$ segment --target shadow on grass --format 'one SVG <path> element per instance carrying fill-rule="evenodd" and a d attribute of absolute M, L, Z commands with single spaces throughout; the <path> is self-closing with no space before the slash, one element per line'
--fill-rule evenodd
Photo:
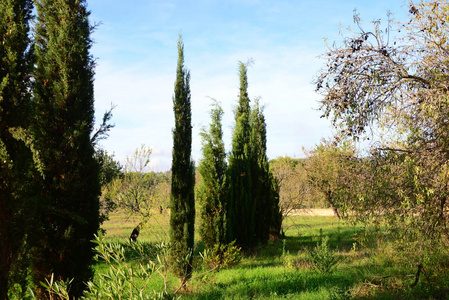
<path fill-rule="evenodd" d="M 316 293 L 320 291 L 328 295 L 333 293 L 342 294 L 358 280 L 354 277 L 348 278 L 348 276 L 328 275 L 305 271 L 290 271 L 279 274 L 255 274 L 254 276 L 240 277 L 227 283 L 219 283 L 209 286 L 195 295 L 193 299 L 222 299 L 226 298 L 233 299 L 254 299 L 272 297 L 284 297 L 288 295 L 299 295 L 303 293 Z"/>

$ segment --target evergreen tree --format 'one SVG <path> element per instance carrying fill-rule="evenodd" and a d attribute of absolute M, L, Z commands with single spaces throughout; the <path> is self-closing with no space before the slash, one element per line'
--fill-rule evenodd
<path fill-rule="evenodd" d="M 251 133 L 250 116 L 251 112 L 250 105 L 250 100 L 248 96 L 247 67 L 244 63 L 240 62 L 239 67 L 240 88 L 239 101 L 235 116 L 235 125 L 232 142 L 232 148 L 229 160 L 229 166 L 228 173 L 229 183 L 228 224 L 227 228 L 228 242 L 235 240 L 237 245 L 245 250 L 257 245 L 255 227 L 255 213 L 254 215 L 255 203 L 252 194 L 251 154 Z"/>
<path fill-rule="evenodd" d="M 41 217 L 45 221 L 41 231 L 41 238 L 35 254 L 36 282 L 43 281 L 54 273 L 56 280 L 74 279 L 70 290 L 71 296 L 78 297 L 82 292 L 85 284 L 93 275 L 91 268 L 93 253 L 91 241 L 99 227 L 99 195 L 98 166 L 94 157 L 94 149 L 90 136 L 93 130 L 94 114 L 94 98 L 93 87 L 94 65 L 93 58 L 89 52 L 92 44 L 90 37 L 92 29 L 88 20 L 89 14 L 85 0 L 36 0 L 37 18 L 35 30 L 36 44 L 35 48 L 36 62 L 34 91 L 36 115 L 33 128 L 34 142 L 42 163 Z"/>
<path fill-rule="evenodd" d="M 274 237 L 279 237 L 283 234 L 282 232 L 282 223 L 283 219 L 282 212 L 280 206 L 280 185 L 278 180 L 273 173 L 272 169 L 269 169 L 269 183 L 271 188 L 270 191 L 270 209 L 271 207 L 270 215 L 270 219 L 269 234 Z"/>
<path fill-rule="evenodd" d="M 30 112 L 29 74 L 32 65 L 30 53 L 29 24 L 31 18 L 32 0 L 0 0 L 0 152 L 0 299 L 7 299 L 8 283 L 15 274 L 14 282 L 21 282 L 25 281 L 27 267 L 18 267 L 19 258 L 23 256 L 24 245 L 30 223 L 25 221 L 29 220 L 32 204 L 25 196 L 29 191 L 31 159 L 30 151 L 21 140 L 25 138 L 24 130 L 28 127 Z M 15 268 L 19 273 L 15 272 Z"/>
<path fill-rule="evenodd" d="M 200 162 L 198 168 L 201 178 L 198 189 L 198 197 L 201 207 L 201 221 L 200 233 L 206 248 L 213 249 L 215 245 L 223 245 L 227 243 L 226 238 L 226 217 L 227 197 L 226 174 L 227 169 L 225 147 L 222 139 L 223 135 L 221 120 L 222 120 L 223 110 L 216 101 L 211 112 L 211 121 L 209 131 L 203 130 L 201 134 L 202 138 L 202 150 L 203 158 Z"/>
<path fill-rule="evenodd" d="M 252 177 L 253 181 L 252 186 L 252 198 L 256 201 L 255 210 L 256 235 L 259 243 L 266 244 L 268 239 L 270 220 L 270 214 L 271 208 L 269 204 L 270 200 L 270 190 L 268 174 L 268 164 L 266 154 L 266 126 L 263 113 L 262 112 L 258 102 L 256 102 L 251 114 L 251 161 Z"/>
<path fill-rule="evenodd" d="M 174 90 L 173 106 L 175 121 L 175 128 L 173 132 L 172 175 L 171 197 L 170 231 L 170 236 L 172 244 L 172 259 L 173 271 L 183 285 L 191 277 L 192 269 L 192 254 L 194 243 L 194 228 L 195 208 L 194 195 L 195 173 L 194 163 L 191 159 L 192 127 L 191 122 L 190 81 L 190 73 L 184 67 L 184 47 L 181 36 L 178 41 L 178 52 L 177 73 Z"/>
<path fill-rule="evenodd" d="M 258 102 L 251 108 L 247 90 L 248 86 L 247 79 L 247 66 L 241 62 L 239 66 L 240 86 L 239 104 L 236 110 L 234 130 L 232 144 L 232 149 L 229 159 L 228 177 L 229 185 L 228 222 L 228 242 L 236 240 L 236 244 L 246 251 L 260 244 L 267 244 L 270 233 L 278 236 L 282 219 L 279 209 L 279 190 L 278 185 L 269 167 L 267 155 L 266 134 L 266 125 L 265 118 Z"/>
<path fill-rule="evenodd" d="M 282 216 L 279 209 L 279 189 L 278 184 L 270 168 L 267 155 L 266 132 L 266 124 L 263 110 L 257 101 L 252 111 L 251 125 L 252 129 L 251 141 L 252 149 L 251 153 L 253 182 L 252 187 L 252 192 L 253 198 L 257 202 L 255 207 L 256 227 L 256 233 L 259 243 L 266 244 L 270 234 L 277 236 L 279 235 L 282 221 Z"/>

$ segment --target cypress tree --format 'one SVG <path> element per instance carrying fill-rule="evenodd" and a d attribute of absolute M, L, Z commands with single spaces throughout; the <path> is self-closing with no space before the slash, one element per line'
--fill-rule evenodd
<path fill-rule="evenodd" d="M 22 267 L 18 266 L 19 259 L 24 255 L 23 251 L 28 249 L 24 247 L 30 223 L 31 201 L 25 197 L 29 196 L 30 186 L 31 155 L 24 142 L 20 140 L 25 138 L 24 130 L 29 126 L 30 108 L 29 78 L 31 65 L 30 56 L 29 24 L 31 17 L 32 1 L 26 0 L 0 0 L 0 152 L 0 299 L 7 299 L 9 281 L 21 282 L 25 281 L 27 266 Z"/>
<path fill-rule="evenodd" d="M 194 196 L 195 174 L 194 162 L 191 159 L 192 127 L 191 122 L 190 81 L 190 72 L 184 68 L 184 47 L 181 36 L 178 41 L 178 56 L 176 80 L 174 89 L 173 106 L 175 121 L 175 127 L 173 131 L 172 174 L 171 196 L 170 199 L 171 203 L 170 226 L 170 236 L 172 244 L 172 264 L 174 273 L 180 280 L 182 285 L 190 279 L 192 271 L 192 254 L 194 243 L 194 229 L 195 207 Z"/>
<path fill-rule="evenodd" d="M 39 153 L 42 164 L 41 216 L 45 222 L 41 230 L 41 238 L 35 256 L 36 282 L 43 281 L 54 273 L 56 280 L 74 279 L 69 293 L 75 297 L 81 295 L 87 281 L 92 277 L 91 265 L 93 257 L 92 240 L 99 227 L 99 195 L 98 166 L 94 158 L 94 149 L 90 137 L 93 128 L 94 116 L 94 98 L 93 87 L 94 65 L 93 58 L 89 52 L 92 44 L 90 37 L 92 29 L 88 20 L 89 14 L 85 0 L 36 0 L 37 18 L 35 32 L 36 44 L 35 48 L 36 62 L 34 91 L 36 115 L 33 128 L 35 146 Z"/>
<path fill-rule="evenodd" d="M 277 236 L 279 235 L 282 220 L 282 216 L 279 210 L 279 191 L 278 184 L 270 169 L 267 154 L 266 131 L 267 133 L 264 112 L 257 101 L 252 110 L 251 124 L 252 130 L 251 141 L 252 149 L 251 153 L 253 181 L 253 186 L 252 195 L 256 202 L 255 210 L 256 224 L 256 235 L 260 244 L 267 244 L 270 234 Z"/>
<path fill-rule="evenodd" d="M 216 101 L 211 112 L 211 121 L 209 131 L 204 130 L 201 132 L 202 140 L 202 150 L 203 158 L 200 162 L 198 169 L 201 176 L 201 180 L 197 191 L 199 202 L 201 206 L 201 220 L 200 233 L 203 241 L 206 248 L 213 249 L 215 245 L 222 245 L 226 244 L 226 218 L 227 196 L 226 175 L 227 169 L 225 148 L 223 142 L 222 121 L 223 110 Z"/>
<path fill-rule="evenodd" d="M 263 112 L 258 103 L 251 109 L 248 95 L 247 68 L 246 64 L 240 63 L 239 67 L 240 87 L 239 103 L 235 115 L 235 125 L 232 143 L 232 149 L 229 159 L 228 177 L 229 185 L 228 220 L 227 232 L 228 242 L 236 240 L 236 244 L 246 251 L 260 244 L 267 244 L 270 233 L 275 235 L 279 234 L 282 217 L 279 211 L 279 187 L 269 167 L 267 155 L 266 134 L 266 124 Z"/>
<path fill-rule="evenodd" d="M 235 240 L 237 245 L 246 250 L 256 245 L 257 243 L 255 228 L 255 216 L 254 212 L 255 204 L 252 194 L 251 154 L 251 135 L 250 116 L 251 112 L 250 105 L 250 100 L 248 96 L 247 67 L 244 63 L 240 62 L 239 67 L 240 89 L 239 100 L 235 115 L 235 126 L 232 141 L 232 148 L 229 160 L 229 167 L 228 171 L 229 183 L 229 199 L 228 210 L 229 214 L 228 221 L 228 242 Z"/>

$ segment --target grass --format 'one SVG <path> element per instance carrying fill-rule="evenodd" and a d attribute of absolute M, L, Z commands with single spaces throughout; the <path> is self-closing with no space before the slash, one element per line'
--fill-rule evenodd
<path fill-rule="evenodd" d="M 104 223 L 102 227 L 106 232 L 106 237 L 108 241 L 122 241 L 128 239 L 132 231 L 139 223 L 139 218 L 128 215 L 122 211 L 118 211 L 113 213 L 109 216 L 109 220 Z M 169 219 L 167 214 L 162 214 L 155 212 L 147 224 L 140 231 L 139 240 L 147 242 L 155 242 L 167 240 L 169 235 Z"/>
<path fill-rule="evenodd" d="M 333 217 L 303 216 L 293 216 L 284 221 L 286 239 L 276 240 L 259 249 L 257 253 L 246 257 L 237 265 L 231 268 L 213 272 L 201 273 L 207 271 L 198 266 L 188 287 L 181 295 L 183 299 L 447 299 L 449 278 L 446 252 L 438 257 L 436 265 L 441 265 L 441 273 L 436 277 L 432 277 L 430 273 L 420 277 L 419 284 L 411 289 L 410 285 L 414 282 L 415 276 L 408 276 L 416 273 L 417 268 L 411 255 L 399 255 L 394 245 L 381 233 L 372 232 L 361 226 L 352 226 Z M 313 250 L 323 236 L 329 237 L 329 246 L 340 260 L 330 274 L 323 274 L 316 271 L 310 262 L 309 252 Z M 104 225 L 107 241 L 117 241 L 126 242 L 132 229 L 138 222 L 125 216 L 121 213 L 114 213 Z M 168 239 L 168 215 L 155 213 L 148 226 L 143 229 L 139 238 L 142 242 L 151 244 Z M 163 291 L 163 282 L 160 276 L 155 276 L 150 285 L 149 290 Z M 176 288 L 177 280 L 170 276 L 168 290 L 172 291 Z M 104 264 L 97 263 L 96 272 L 104 272 Z M 203 249 L 202 243 L 198 241 L 196 255 L 199 262 L 198 249 Z M 446 269 L 441 264 L 446 260 Z"/>

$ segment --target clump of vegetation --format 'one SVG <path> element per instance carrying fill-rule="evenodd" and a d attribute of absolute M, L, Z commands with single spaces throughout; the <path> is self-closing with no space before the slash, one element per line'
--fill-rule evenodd
<path fill-rule="evenodd" d="M 339 257 L 336 252 L 336 251 L 331 249 L 329 245 L 329 238 L 330 237 L 326 236 L 321 238 L 314 249 L 308 252 L 309 254 L 309 259 L 314 269 L 323 274 L 331 274 L 339 261 Z"/>
<path fill-rule="evenodd" d="M 161 243 L 151 247 L 139 242 L 130 242 L 123 244 L 117 242 L 111 243 L 106 243 L 101 233 L 95 240 L 97 256 L 97 260 L 106 264 L 106 271 L 99 273 L 96 280 L 87 282 L 87 288 L 80 299 L 175 299 L 178 289 L 172 293 L 168 292 L 167 277 L 169 267 L 168 262 L 168 258 L 170 245 Z M 52 275 L 51 279 L 42 284 L 51 299 L 70 299 L 69 294 L 70 288 L 72 281 L 55 281 Z M 164 285 L 163 289 L 154 290 L 150 286 L 150 282 L 153 281 L 153 277 L 158 274 L 163 277 Z"/>
<path fill-rule="evenodd" d="M 286 243 L 287 245 L 286 239 L 282 240 L 283 247 L 282 248 L 282 254 L 280 258 L 283 266 L 290 269 L 300 270 L 301 269 L 310 269 L 311 265 L 308 259 L 302 255 L 299 251 L 296 255 L 292 254 L 291 254 L 289 250 L 286 250 Z"/>
<path fill-rule="evenodd" d="M 212 249 L 207 249 L 200 254 L 203 260 L 203 263 L 208 267 L 212 269 L 222 269 L 231 267 L 235 265 L 241 261 L 242 257 L 241 248 L 235 245 L 235 242 L 232 242 L 228 244 L 215 244 Z"/>

